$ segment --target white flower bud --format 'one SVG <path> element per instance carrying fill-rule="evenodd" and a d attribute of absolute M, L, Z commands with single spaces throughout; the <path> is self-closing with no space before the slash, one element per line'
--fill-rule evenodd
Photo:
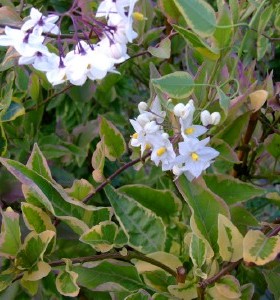
<path fill-rule="evenodd" d="M 181 117 L 185 110 L 185 105 L 182 103 L 178 103 L 178 104 L 174 106 L 173 113 L 174 111 L 175 116 L 180 117 Z"/>
<path fill-rule="evenodd" d="M 170 136 L 166 133 L 162 133 L 162 135 L 161 135 L 163 139 L 168 139 L 169 137 Z"/>
<path fill-rule="evenodd" d="M 140 102 L 138 105 L 138 109 L 140 113 L 144 113 L 142 112 L 147 111 L 148 107 L 147 103 L 143 102 Z"/>
<path fill-rule="evenodd" d="M 220 122 L 221 118 L 221 116 L 219 112 L 213 112 L 211 115 L 211 123 L 212 125 L 216 125 Z"/>
<path fill-rule="evenodd" d="M 149 118 L 144 114 L 140 114 L 137 118 L 138 119 L 136 119 L 139 124 L 143 127 L 148 123 L 150 122 Z"/>
<path fill-rule="evenodd" d="M 211 124 L 211 116 L 209 111 L 207 110 L 205 110 L 201 112 L 200 118 L 203 125 L 204 126 L 209 126 L 207 125 Z"/>

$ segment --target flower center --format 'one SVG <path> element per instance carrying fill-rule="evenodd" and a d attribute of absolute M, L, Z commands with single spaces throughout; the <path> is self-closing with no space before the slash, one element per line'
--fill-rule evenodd
<path fill-rule="evenodd" d="M 197 161 L 199 159 L 199 155 L 195 152 L 192 152 L 191 155 L 191 157 L 193 161 Z"/>
<path fill-rule="evenodd" d="M 145 150 L 147 150 L 151 149 L 151 146 L 148 142 L 145 146 Z"/>
<path fill-rule="evenodd" d="M 196 130 L 192 127 L 188 127 L 190 128 L 186 128 L 184 132 L 186 135 L 190 135 Z"/>
<path fill-rule="evenodd" d="M 134 133 L 132 136 L 132 138 L 137 139 L 138 137 L 138 133 Z"/>
<path fill-rule="evenodd" d="M 157 153 L 157 156 L 161 156 L 166 152 L 166 148 L 164 147 L 162 147 L 158 149 L 156 153 Z"/>

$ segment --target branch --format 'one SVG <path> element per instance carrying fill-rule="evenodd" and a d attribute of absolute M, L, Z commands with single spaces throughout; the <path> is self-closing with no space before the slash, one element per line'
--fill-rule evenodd
<path fill-rule="evenodd" d="M 97 255 L 95 255 L 84 257 L 73 258 L 69 260 L 71 260 L 72 264 L 81 264 L 86 262 L 97 261 L 108 259 L 117 259 L 126 261 L 130 261 L 132 259 L 136 259 L 147 262 L 162 269 L 171 275 L 176 278 L 177 275 L 176 271 L 164 264 L 137 251 L 127 251 L 127 254 L 123 255 L 118 252 L 112 253 L 104 253 Z M 55 267 L 65 265 L 65 261 L 63 260 L 59 260 L 48 263 L 51 267 Z M 13 281 L 14 282 L 22 278 L 23 276 L 23 272 L 16 277 Z"/>
<path fill-rule="evenodd" d="M 91 198 L 93 196 L 100 191 L 116 177 L 124 171 L 130 167 L 136 164 L 141 161 L 143 161 L 148 157 L 151 155 L 151 151 L 150 151 L 142 157 L 140 157 L 129 162 L 125 164 L 112 174 L 103 182 L 95 189 L 95 191 L 88 195 L 83 201 L 83 203 L 87 203 Z"/>
<path fill-rule="evenodd" d="M 73 87 L 73 85 L 69 85 L 67 86 L 58 92 L 53 94 L 53 95 L 50 96 L 45 99 L 40 103 L 37 105 L 31 107 L 26 110 L 26 112 L 30 112 L 31 111 L 36 110 L 40 107 L 45 104 L 52 99 L 57 96 L 63 93 Z"/>

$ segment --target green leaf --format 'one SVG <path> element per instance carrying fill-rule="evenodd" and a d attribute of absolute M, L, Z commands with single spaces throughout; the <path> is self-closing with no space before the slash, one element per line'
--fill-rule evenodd
<path fill-rule="evenodd" d="M 190 225 L 197 228 L 192 228 L 194 232 L 198 235 L 202 235 L 210 244 L 214 250 L 217 250 L 218 226 L 218 215 L 222 214 L 229 217 L 229 213 L 227 205 L 216 195 L 208 189 L 202 179 L 197 179 L 191 182 L 188 181 L 185 176 L 180 176 L 178 180 L 175 182 L 178 189 L 184 199 L 188 204 L 192 212 L 192 216 L 194 223 Z"/>
<path fill-rule="evenodd" d="M 182 207 L 180 199 L 177 198 L 176 195 L 169 190 L 160 190 L 154 189 L 144 185 L 125 185 L 117 190 L 123 193 L 132 198 L 139 203 L 152 211 L 158 216 L 162 218 L 163 220 L 168 222 L 172 217 L 176 216 L 180 212 Z"/>
<path fill-rule="evenodd" d="M 246 262 L 251 262 L 255 264 L 260 266 L 265 264 L 275 259 L 275 258 L 280 251 L 280 236 L 270 237 L 265 236 L 261 231 L 257 230 L 249 230 L 244 238 L 243 243 L 243 257 Z"/>
<path fill-rule="evenodd" d="M 266 148 L 267 150 L 273 157 L 278 158 L 280 157 L 280 135 L 278 134 L 271 134 L 265 141 Z"/>
<path fill-rule="evenodd" d="M 200 36 L 205 37 L 211 36 L 214 32 L 216 28 L 216 21 L 215 12 L 211 6 L 207 2 L 203 0 L 187 0 L 189 1 L 181 0 L 174 0 L 174 2 L 186 21 L 193 31 L 200 35 Z"/>
<path fill-rule="evenodd" d="M 242 294 L 240 300 L 251 300 L 253 298 L 254 292 L 254 285 L 251 283 L 247 283 L 249 284 L 246 284 L 242 286 L 241 287 L 241 292 Z"/>
<path fill-rule="evenodd" d="M 276 15 L 274 21 L 274 25 L 277 30 L 280 31 L 280 9 L 279 6 L 276 12 Z"/>
<path fill-rule="evenodd" d="M 229 219 L 223 215 L 219 214 L 218 219 L 218 238 L 219 252 L 223 260 L 224 261 L 231 262 L 235 262 L 239 260 L 243 257 L 243 237 L 239 231 Z"/>
<path fill-rule="evenodd" d="M 224 3 L 222 7 L 220 8 L 219 9 L 218 18 L 218 22 L 217 20 L 218 25 L 214 33 L 214 36 L 217 47 L 222 50 L 228 47 L 229 47 L 232 42 L 233 29 L 234 28 L 230 26 L 233 24 L 232 19 L 228 5 Z M 222 28 L 223 26 L 227 28 Z"/>
<path fill-rule="evenodd" d="M 191 238 L 190 247 L 189 252 L 190 250 L 190 256 L 194 265 L 199 268 L 201 268 L 205 262 L 206 260 L 206 253 L 207 255 L 206 248 L 206 244 L 203 239 L 199 238 L 197 235 L 193 234 L 192 234 Z"/>
<path fill-rule="evenodd" d="M 4 129 L 3 130 L 3 126 L 0 122 L 0 156 L 2 156 L 6 153 L 7 149 L 7 141 Z"/>
<path fill-rule="evenodd" d="M 198 52 L 205 58 L 216 61 L 220 56 L 220 52 L 216 49 L 213 49 L 196 34 L 191 31 L 177 25 L 172 24 L 173 28 L 185 39 L 192 48 Z"/>
<path fill-rule="evenodd" d="M 153 46 L 148 47 L 148 52 L 151 54 L 155 57 L 163 59 L 167 59 L 170 57 L 171 51 L 171 42 L 169 38 L 168 37 L 160 41 L 159 45 L 156 47 L 151 47 Z"/>
<path fill-rule="evenodd" d="M 152 79 L 152 84 L 162 92 L 167 93 L 170 98 L 173 98 L 180 99 L 188 97 L 192 92 L 194 87 L 194 83 L 193 79 L 189 73 L 180 71 L 178 71 L 164 76 L 158 79 Z"/>
<path fill-rule="evenodd" d="M 258 226 L 259 224 L 256 218 L 247 210 L 243 207 L 241 206 L 233 206 L 230 208 L 231 218 L 232 222 L 235 224 L 242 234 L 246 234 L 248 230 L 248 227 Z"/>
<path fill-rule="evenodd" d="M 219 99 L 219 102 L 221 107 L 226 115 L 227 115 L 230 104 L 230 97 L 229 97 L 218 87 L 217 86 L 217 91 Z"/>
<path fill-rule="evenodd" d="M 17 275 L 15 271 L 14 267 L 11 268 L 6 270 L 0 273 L 0 292 L 4 290 L 11 285 L 13 281 L 16 277 Z"/>
<path fill-rule="evenodd" d="M 187 281 L 184 283 L 179 283 L 176 285 L 172 285 L 168 286 L 168 290 L 170 293 L 171 294 L 179 299 L 186 299 L 190 300 L 193 299 L 197 299 L 198 295 L 197 294 L 197 284 L 193 282 L 189 282 Z"/>
<path fill-rule="evenodd" d="M 105 179 L 103 173 L 104 166 L 105 162 L 105 149 L 104 140 L 101 140 L 97 145 L 95 150 L 93 153 L 92 160 L 91 160 L 94 171 L 92 173 L 93 179 L 97 182 L 103 182 Z"/>
<path fill-rule="evenodd" d="M 120 224 L 124 231 L 127 235 L 129 239 L 129 244 L 133 247 L 145 253 L 155 252 L 163 249 L 165 244 L 166 235 L 165 228 L 161 219 L 148 209 L 141 205 L 131 198 L 117 191 L 112 187 L 112 186 L 106 185 L 105 192 L 113 208 L 114 208 L 115 214 Z"/>
<path fill-rule="evenodd" d="M 38 174 L 45 178 L 46 180 L 51 181 L 52 181 L 52 176 L 46 160 L 39 148 L 37 144 L 38 143 L 35 143 L 31 154 L 26 165 L 28 168 L 34 171 Z"/>
<path fill-rule="evenodd" d="M 86 232 L 80 237 L 80 241 L 81 241 L 90 245 L 97 251 L 102 253 L 110 251 L 114 246 L 115 248 L 115 242 L 118 232 L 118 227 L 115 223 L 110 221 L 105 221 L 107 222 L 102 222 L 97 225 L 93 226 L 90 230 Z"/>
<path fill-rule="evenodd" d="M 209 189 L 222 198 L 228 205 L 232 205 L 241 202 L 246 201 L 252 198 L 260 196 L 264 194 L 265 190 L 248 183 L 246 183 L 240 180 L 228 175 L 214 174 L 208 174 L 204 175 L 204 179 Z"/>
<path fill-rule="evenodd" d="M 77 284 L 78 274 L 70 270 L 71 266 L 71 260 L 65 259 L 64 259 L 66 263 L 65 270 L 61 271 L 58 275 L 55 282 L 56 283 L 56 287 L 60 294 L 64 296 L 71 297 L 76 297 L 79 293 L 80 289 L 78 285 Z"/>
<path fill-rule="evenodd" d="M 23 215 L 23 217 L 25 224 L 29 230 L 33 230 L 38 233 L 40 233 L 44 231 L 49 230 L 56 232 L 56 229 L 51 220 L 48 214 L 46 213 L 41 209 L 29 203 L 23 203 L 25 202 L 21 203 L 21 208 Z"/>
<path fill-rule="evenodd" d="M 25 281 L 28 281 L 35 282 L 45 277 L 50 273 L 52 268 L 51 267 L 49 264 L 43 261 L 39 260 L 36 264 L 31 267 L 26 271 L 25 271 L 22 279 Z"/>
<path fill-rule="evenodd" d="M 174 5 L 174 0 L 159 0 L 158 3 L 158 4 L 161 9 L 161 10 L 168 20 L 169 23 L 176 23 L 180 15 L 180 14 L 175 4 Z"/>
<path fill-rule="evenodd" d="M 53 240 L 55 236 L 55 232 L 47 230 L 38 234 L 34 232 L 29 233 L 25 239 L 24 243 L 21 248 L 16 257 L 15 264 L 19 269 L 24 270 L 28 270 L 37 265 L 38 261 L 43 261 L 44 255 L 49 243 Z"/>
<path fill-rule="evenodd" d="M 280 299 L 280 284 L 279 286 L 280 278 L 280 268 L 279 266 L 269 270 L 263 270 L 263 273 L 265 277 L 266 283 L 267 281 L 269 291 L 273 294 L 275 299 Z"/>
<path fill-rule="evenodd" d="M 104 261 L 92 264 L 92 267 L 88 262 L 87 267 L 78 266 L 71 269 L 78 274 L 78 284 L 89 289 L 93 290 L 97 289 L 101 291 L 111 292 L 123 290 L 128 291 L 136 291 L 144 287 L 144 286 L 137 272 L 135 267 L 127 263 L 112 260 L 108 261 Z"/>
<path fill-rule="evenodd" d="M 15 257 L 20 247 L 21 243 L 21 235 L 19 223 L 19 214 L 14 212 L 11 208 L 7 208 L 6 211 L 2 211 L 2 221 L 0 239 L 0 256 L 3 256 L 8 258 Z"/>
<path fill-rule="evenodd" d="M 37 103 L 39 99 L 40 95 L 40 81 L 38 75 L 36 73 L 32 73 L 29 79 L 29 83 L 28 88 L 29 94 L 32 100 Z"/>
<path fill-rule="evenodd" d="M 215 136 L 216 137 L 223 140 L 232 147 L 236 147 L 239 142 L 244 131 L 246 130 L 250 115 L 250 111 L 236 118 L 228 125 Z"/>
<path fill-rule="evenodd" d="M 87 180 L 83 179 L 79 180 L 74 180 L 73 184 L 71 188 L 65 190 L 69 196 L 75 199 L 75 200 L 82 201 L 88 196 L 94 192 L 94 188 Z"/>
<path fill-rule="evenodd" d="M 151 297 L 148 292 L 147 292 L 144 290 L 139 290 L 139 291 L 128 296 L 123 300 L 150 300 L 151 298 Z"/>
<path fill-rule="evenodd" d="M 234 277 L 230 275 L 226 275 L 220 279 L 216 282 L 214 287 L 209 288 L 207 292 L 212 298 L 213 299 L 240 299 L 241 294 L 241 290 L 240 285 L 237 279 Z"/>
<path fill-rule="evenodd" d="M 217 159 L 221 159 L 232 163 L 238 163 L 240 162 L 236 153 L 226 142 L 220 139 L 213 137 L 211 140 L 211 146 L 220 153 Z"/>
<path fill-rule="evenodd" d="M 100 134 L 104 142 L 105 150 L 105 154 L 108 159 L 112 161 L 116 159 L 121 157 L 126 151 L 126 144 L 124 139 L 121 133 L 120 132 L 111 122 L 100 116 L 99 118 Z"/>
<path fill-rule="evenodd" d="M 13 120 L 20 116 L 25 114 L 25 110 L 23 105 L 20 103 L 13 101 L 11 101 L 10 105 L 4 114 L 2 114 L 1 119 L 2 122 L 12 121 Z"/>
<path fill-rule="evenodd" d="M 20 163 L 12 160 L 0 158 L 0 162 L 23 184 L 28 187 L 26 194 L 31 193 L 31 197 L 36 198 L 35 202 L 39 202 L 55 216 L 67 223 L 70 227 L 78 233 L 81 234 L 89 227 L 97 224 L 102 221 L 109 220 L 110 218 L 110 210 L 107 208 L 98 208 L 91 206 L 84 205 L 83 203 L 72 200 L 59 185 L 49 181 Z"/>

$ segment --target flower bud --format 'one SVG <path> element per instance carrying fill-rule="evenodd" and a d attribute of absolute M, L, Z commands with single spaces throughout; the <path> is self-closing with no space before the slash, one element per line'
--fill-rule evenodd
<path fill-rule="evenodd" d="M 139 124 L 143 127 L 148 123 L 150 122 L 149 118 L 144 114 L 140 114 L 137 118 L 138 119 L 136 119 Z"/>
<path fill-rule="evenodd" d="M 200 118 L 203 125 L 204 126 L 209 126 L 207 125 L 211 124 L 211 116 L 209 111 L 207 110 L 205 110 L 201 112 Z"/>
<path fill-rule="evenodd" d="M 162 133 L 162 135 L 161 135 L 163 139 L 168 139 L 169 137 L 170 136 L 166 133 Z"/>
<path fill-rule="evenodd" d="M 175 116 L 180 117 L 183 115 L 185 109 L 185 105 L 182 103 L 178 103 L 178 104 L 174 106 L 173 113 L 174 111 Z"/>
<path fill-rule="evenodd" d="M 147 103 L 143 102 L 140 102 L 138 105 L 138 109 L 140 113 L 144 113 L 142 112 L 147 111 L 148 107 Z"/>
<path fill-rule="evenodd" d="M 213 112 L 211 115 L 211 123 L 212 125 L 216 125 L 220 122 L 221 118 L 221 116 L 219 112 Z"/>

